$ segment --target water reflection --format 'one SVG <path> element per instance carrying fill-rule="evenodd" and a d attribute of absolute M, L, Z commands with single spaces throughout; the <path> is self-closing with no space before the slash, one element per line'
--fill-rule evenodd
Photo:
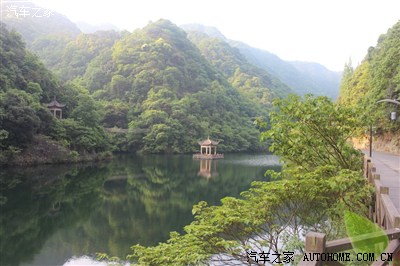
<path fill-rule="evenodd" d="M 218 176 L 217 167 L 218 162 L 217 160 L 213 160 L 201 159 L 199 165 L 200 163 L 200 168 L 198 174 L 200 176 L 207 178 L 207 179 L 213 177 Z"/>
<path fill-rule="evenodd" d="M 218 162 L 218 175 L 213 175 L 217 169 L 213 164 L 205 165 L 212 177 L 208 179 L 197 176 L 201 167 L 201 161 L 193 161 L 191 156 L 180 155 L 172 156 L 154 156 L 121 156 L 109 163 L 67 166 L 47 166 L 25 169 L 21 171 L 14 169 L 0 172 L 0 193 L 1 204 L 0 233 L 0 265 L 63 265 L 68 261 L 69 265 L 75 265 L 71 259 L 102 252 L 123 258 L 130 253 L 130 246 L 137 243 L 144 245 L 154 245 L 167 239 L 170 231 L 182 231 L 183 226 L 191 222 L 192 218 L 191 210 L 194 203 L 204 200 L 215 205 L 225 196 L 238 196 L 240 192 L 248 188 L 253 180 L 266 180 L 263 174 L 267 168 L 276 167 L 266 165 L 267 155 L 258 155 L 249 161 L 248 155 L 234 155 Z M 254 160 L 260 161 L 254 165 Z"/>

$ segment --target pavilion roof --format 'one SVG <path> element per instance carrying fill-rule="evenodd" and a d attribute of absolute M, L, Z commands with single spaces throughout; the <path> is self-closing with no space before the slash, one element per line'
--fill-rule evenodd
<path fill-rule="evenodd" d="M 51 103 L 45 104 L 48 108 L 60 108 L 65 107 L 65 104 L 63 104 L 59 103 L 54 97 L 53 101 L 49 102 Z"/>
<path fill-rule="evenodd" d="M 219 142 L 211 140 L 208 137 L 208 139 L 197 142 L 200 144 L 198 145 L 205 146 L 214 146 L 218 145 Z"/>

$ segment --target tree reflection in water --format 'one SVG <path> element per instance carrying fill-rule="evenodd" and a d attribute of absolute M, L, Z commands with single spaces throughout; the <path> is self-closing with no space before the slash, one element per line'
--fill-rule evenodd
<path fill-rule="evenodd" d="M 267 180 L 263 175 L 266 169 L 280 167 L 261 164 L 252 165 L 236 163 L 241 159 L 250 159 L 244 155 L 236 155 L 218 162 L 218 175 L 212 175 L 207 179 L 197 175 L 201 166 L 200 161 L 193 161 L 191 156 L 182 155 L 168 156 L 153 155 L 143 156 L 118 156 L 112 162 L 98 164 L 66 166 L 44 166 L 18 171 L 14 169 L 2 171 L 0 175 L 1 189 L 0 194 L 1 204 L 1 239 L 0 243 L 1 265 L 62 265 L 69 259 L 75 256 L 93 255 L 99 251 L 123 258 L 130 253 L 130 247 L 135 244 L 154 245 L 169 238 L 169 231 L 182 231 L 183 227 L 192 221 L 192 205 L 202 200 L 215 205 L 225 196 L 238 196 L 240 192 L 248 188 L 253 180 Z M 211 173 L 217 169 L 210 164 Z M 258 159 L 265 155 L 259 155 Z"/>

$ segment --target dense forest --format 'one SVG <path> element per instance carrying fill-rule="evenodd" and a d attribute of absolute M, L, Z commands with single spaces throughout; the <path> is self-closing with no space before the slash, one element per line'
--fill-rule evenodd
<path fill-rule="evenodd" d="M 390 119 L 390 113 L 395 111 L 400 114 L 400 106 L 386 102 L 378 103 L 376 102 L 383 99 L 387 99 L 400 100 L 400 22 L 399 20 L 393 27 L 389 29 L 387 33 L 380 36 L 375 47 L 370 47 L 362 63 L 354 69 L 352 66 L 351 61 L 346 64 L 340 89 L 340 95 L 338 100 L 340 104 L 361 107 L 371 120 L 370 122 L 378 136 L 387 136 L 394 147 L 400 147 L 400 128 L 398 123 L 393 123 Z"/>

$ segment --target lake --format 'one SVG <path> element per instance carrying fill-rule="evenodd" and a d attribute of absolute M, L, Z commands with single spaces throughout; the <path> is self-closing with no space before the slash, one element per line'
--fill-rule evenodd
<path fill-rule="evenodd" d="M 0 201 L 1 212 L 0 243 L 0 266 L 17 265 L 38 265 L 43 266 L 97 264 L 89 258 L 100 252 L 122 258 L 131 253 L 130 247 L 135 244 L 150 246 L 168 240 L 170 231 L 183 232 L 183 227 L 193 221 L 192 206 L 200 201 L 205 201 L 212 205 L 220 205 L 220 199 L 226 196 L 239 196 L 240 192 L 249 188 L 253 180 L 269 180 L 263 175 L 267 169 L 281 170 L 276 156 L 264 154 L 225 154 L 225 159 L 212 161 L 204 160 L 193 160 L 191 155 L 119 155 L 109 162 L 85 164 L 41 166 L 22 169 L 2 169 L 0 175 L 1 188 Z"/>

